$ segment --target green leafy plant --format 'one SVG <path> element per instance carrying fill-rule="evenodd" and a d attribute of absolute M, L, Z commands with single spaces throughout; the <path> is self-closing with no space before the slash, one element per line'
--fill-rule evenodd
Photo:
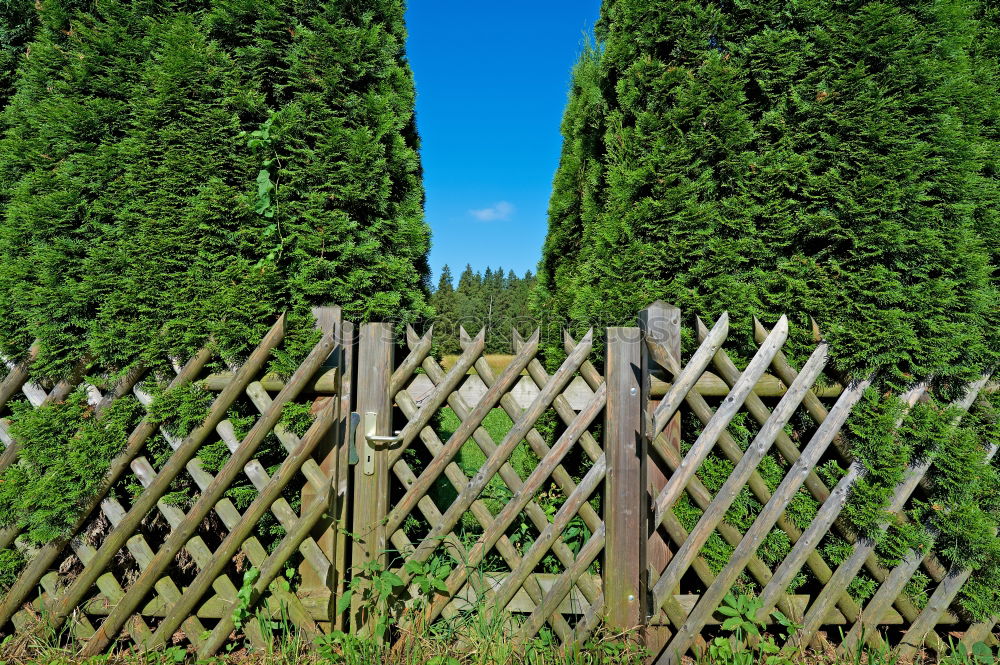
<path fill-rule="evenodd" d="M 949 650 L 939 661 L 940 665 L 993 665 L 1000 660 L 1000 650 L 994 652 L 992 648 L 982 642 L 977 642 L 972 645 L 971 650 L 966 648 L 963 644 L 955 642 L 953 638 L 949 637 Z"/>
<path fill-rule="evenodd" d="M 251 567 L 244 572 L 242 584 L 237 593 L 236 602 L 232 614 L 232 619 L 236 630 L 241 630 L 251 615 L 250 608 L 252 597 L 252 592 L 254 584 L 260 576 L 260 571 L 255 567 Z"/>
<path fill-rule="evenodd" d="M 729 637 L 721 636 L 714 638 L 709 645 L 708 654 L 709 662 L 718 665 L 753 665 L 759 661 L 767 665 L 790 665 L 793 661 L 792 654 L 783 652 L 771 635 L 764 633 L 766 625 L 756 617 L 762 605 L 758 598 L 742 594 L 737 597 L 731 593 L 726 595 L 717 611 L 725 617 L 720 628 L 731 633 Z M 783 628 L 783 637 L 787 639 L 800 627 L 779 611 L 775 610 L 771 614 L 777 624 Z"/>
<path fill-rule="evenodd" d="M 448 591 L 445 581 L 452 571 L 452 567 L 445 558 L 435 553 L 425 562 L 409 560 L 403 566 L 404 571 L 412 575 L 412 581 L 420 589 L 422 596 L 417 598 L 417 604 L 424 603 L 433 592 L 438 591 L 444 593 Z"/>
<path fill-rule="evenodd" d="M 351 606 L 355 596 L 360 597 L 360 604 L 374 621 L 372 632 L 380 640 L 387 631 L 391 621 L 390 602 L 396 590 L 404 585 L 403 580 L 395 573 L 388 569 L 379 560 L 370 560 L 356 568 L 346 591 L 338 600 L 337 607 L 338 614 L 345 612 Z"/>
<path fill-rule="evenodd" d="M 265 265 L 276 263 L 285 247 L 278 212 L 278 199 L 279 173 L 281 165 L 272 132 L 274 117 L 272 113 L 261 125 L 259 129 L 248 132 L 241 132 L 239 136 L 247 138 L 247 147 L 255 153 L 265 155 L 262 164 L 255 181 L 257 186 L 254 202 L 254 212 L 269 222 L 262 228 L 261 239 L 269 240 L 276 237 L 277 241 L 257 263 L 256 268 L 261 270 Z"/>

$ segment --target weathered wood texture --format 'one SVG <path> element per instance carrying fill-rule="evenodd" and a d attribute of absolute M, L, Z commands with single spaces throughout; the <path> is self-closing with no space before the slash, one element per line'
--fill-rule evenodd
<path fill-rule="evenodd" d="M 694 319 L 690 338 L 683 335 L 683 312 L 659 301 L 640 313 L 637 327 L 608 328 L 598 363 L 592 331 L 578 341 L 565 334 L 559 366 L 545 366 L 539 334 L 513 338 L 515 354 L 499 373 L 486 361 L 484 335 L 462 333 L 462 354 L 446 369 L 432 354 L 433 336 L 408 329 L 403 350 L 390 324 L 352 325 L 333 307 L 315 311 L 322 339 L 290 377 L 268 372 L 268 360 L 283 344 L 283 317 L 239 367 L 228 367 L 205 349 L 165 377 L 136 369 L 110 385 L 86 385 L 100 370 L 82 363 L 75 374 L 53 387 L 30 383 L 31 350 L 0 379 L 0 469 L 18 463 L 19 446 L 9 404 L 20 399 L 41 410 L 84 387 L 97 423 L 113 401 L 132 397 L 150 407 L 149 380 L 173 388 L 195 381 L 214 394 L 205 421 L 181 438 L 148 417 L 137 424 L 67 536 L 32 549 L 14 524 L 0 530 L 0 546 L 21 548 L 29 559 L 0 602 L 0 630 L 10 632 L 65 625 L 86 654 L 100 653 L 115 639 L 149 648 L 184 639 L 204 658 L 216 652 L 235 634 L 264 647 L 264 624 L 235 613 L 247 568 L 248 611 L 289 618 L 307 637 L 339 628 L 369 633 L 388 615 L 387 640 L 399 640 L 440 619 L 455 628 L 469 612 L 508 612 L 514 639 L 532 639 L 545 630 L 565 645 L 586 640 L 601 623 L 636 633 L 661 664 L 695 654 L 720 630 L 719 606 L 733 589 L 760 597 L 760 621 L 770 624 L 774 608 L 802 624 L 788 644 L 814 644 L 823 636 L 849 650 L 862 639 L 884 648 L 880 628 L 895 626 L 890 646 L 909 659 L 920 649 L 942 650 L 944 631 L 964 633 L 966 641 L 990 640 L 996 621 L 968 624 L 956 602 L 971 572 L 950 568 L 932 549 L 908 552 L 891 570 L 882 566 L 870 541 L 857 538 L 841 514 L 850 492 L 866 471 L 840 434 L 870 382 L 826 377 L 828 346 L 821 339 L 799 369 L 782 353 L 790 327 L 783 317 L 770 329 L 755 325 L 756 352 L 740 358 L 725 349 L 730 333 L 727 314 L 708 326 Z M 924 458 L 908 468 L 887 509 L 901 518 L 935 462 Z M 376 614 L 361 600 L 381 570 L 390 570 L 400 583 Z M 920 573 L 932 580 L 924 607 L 907 595 L 907 583 Z M 954 405 L 961 414 L 992 384 L 983 376 Z M 311 421 L 295 432 L 283 413 L 308 403 Z M 848 551 L 834 563 L 820 543 L 835 535 Z M 876 588 L 863 602 L 847 591 L 860 575 Z M 846 471 L 831 488 L 820 468 L 832 461 Z M 910 407 L 926 395 L 922 383 L 899 397 Z M 349 583 L 355 590 L 349 613 L 336 611 Z M 298 586 L 281 581 L 288 565 L 298 566 Z M 764 553 L 772 542 L 788 543 L 779 558 Z M 816 509 L 804 522 L 799 501 L 807 498 Z M 998 450 L 984 445 L 985 464 Z M 681 338 L 695 342 L 682 355 Z"/>
<path fill-rule="evenodd" d="M 301 398 L 302 390 L 323 375 L 338 394 L 344 363 L 336 310 L 321 308 L 315 312 L 324 336 L 300 366 L 275 392 L 262 385 L 269 357 L 282 346 L 285 322 L 281 316 L 257 347 L 219 389 L 203 422 L 182 438 L 147 416 L 134 427 L 119 455 L 112 462 L 98 494 L 87 500 L 69 534 L 33 549 L 13 525 L 3 530 L 4 545 L 20 549 L 30 558 L 0 602 L 0 629 L 17 630 L 55 629 L 67 621 L 85 656 L 101 652 L 118 639 L 148 648 L 185 638 L 201 655 L 211 655 L 230 639 L 242 573 L 251 566 L 259 570 L 249 610 L 259 607 L 270 616 L 280 611 L 306 635 L 319 633 L 321 622 L 330 621 L 330 584 L 346 567 L 335 537 L 339 526 L 328 521 L 347 502 L 333 498 L 339 460 L 345 457 L 340 398 Z M 23 399 L 41 410 L 82 388 L 98 422 L 107 406 L 118 399 L 134 399 L 148 408 L 152 403 L 147 382 L 167 384 L 168 391 L 193 383 L 204 386 L 208 367 L 221 362 L 204 349 L 168 377 L 134 370 L 110 385 L 87 384 L 82 377 L 101 376 L 94 367 L 47 390 L 30 383 L 30 362 L 12 366 L 0 386 L 0 417 L 12 400 Z M 295 559 L 301 559 L 302 580 L 322 580 L 326 594 L 294 593 L 285 585 L 271 583 Z M 311 405 L 312 423 L 301 437 L 286 426 L 283 415 L 291 404 Z M 1 419 L 8 463 L 17 463 L 16 425 L 11 414 Z M 241 629 L 252 644 L 262 647 L 268 643 L 259 623 L 251 620 Z M 292 509 L 289 500 L 302 496 L 302 513 Z M 211 465 L 200 458 L 210 447 Z M 143 488 L 129 499 L 129 487 Z M 203 618 L 220 619 L 206 627 Z"/>
<path fill-rule="evenodd" d="M 618 630 L 630 630 L 642 626 L 646 613 L 646 568 L 647 556 L 645 482 L 647 472 L 643 393 L 640 389 L 642 370 L 641 338 L 639 329 L 614 327 L 607 330 L 607 354 L 606 367 L 608 400 L 605 410 L 605 443 L 608 466 L 604 510 L 607 535 L 605 547 L 606 612 L 609 625 Z"/>

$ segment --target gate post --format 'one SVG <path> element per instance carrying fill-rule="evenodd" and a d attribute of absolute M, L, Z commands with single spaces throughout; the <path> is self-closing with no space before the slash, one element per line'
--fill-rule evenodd
<path fill-rule="evenodd" d="M 605 449 L 607 462 L 606 493 L 604 512 L 606 531 L 604 578 L 604 590 L 607 606 L 607 620 L 614 630 L 643 630 L 646 619 L 647 597 L 646 553 L 647 509 L 645 482 L 646 468 L 646 450 L 643 411 L 645 392 L 641 385 L 641 338 L 639 329 L 632 327 L 613 327 L 607 329 L 607 354 L 606 367 L 607 401 L 605 412 Z"/>
<path fill-rule="evenodd" d="M 333 621 L 338 573 L 338 545 L 337 518 L 344 499 L 336 494 L 340 452 L 345 448 L 346 430 L 341 426 L 344 418 L 349 418 L 349 409 L 340 411 L 340 420 L 316 447 L 313 456 L 320 468 L 334 484 L 334 491 L 330 493 L 327 517 L 321 518 L 312 531 L 312 536 L 320 549 L 332 564 L 327 571 L 318 570 L 305 559 L 299 566 L 301 577 L 298 596 L 311 598 L 317 605 L 323 607 L 323 613 Z M 313 405 L 314 413 L 332 400 L 342 400 L 344 381 L 344 362 L 343 323 L 341 317 L 341 308 L 337 306 L 314 307 L 312 311 L 318 329 L 325 334 L 332 334 L 336 341 L 335 349 L 317 372 L 318 376 L 332 369 L 337 368 L 336 394 L 329 396 L 316 396 Z M 300 516 L 304 516 L 316 502 L 318 491 L 308 482 L 302 489 Z M 321 621 L 320 626 L 326 630 L 331 626 L 325 621 Z"/>
<path fill-rule="evenodd" d="M 390 492 L 389 481 L 388 452 L 385 447 L 370 447 L 366 437 L 366 420 L 374 415 L 374 435 L 388 435 L 391 429 L 393 400 L 390 394 L 390 378 L 393 371 L 394 357 L 393 326 L 388 323 L 367 323 L 360 327 L 357 372 L 357 409 L 362 421 L 356 429 L 355 445 L 359 458 L 354 470 L 353 550 L 352 567 L 356 571 L 366 563 L 376 561 L 385 567 L 387 538 L 385 527 Z M 368 622 L 368 617 L 360 616 L 360 598 L 355 594 L 352 603 L 352 627 L 355 631 Z"/>
<path fill-rule="evenodd" d="M 681 342 L 680 309 L 657 300 L 639 313 L 639 324 L 643 339 L 642 349 L 643 389 L 648 393 L 642 402 L 650 418 L 658 403 L 648 396 L 652 371 L 660 369 L 660 362 L 653 358 L 648 345 L 651 341 L 665 356 L 658 359 L 668 364 L 662 368 L 675 375 L 668 381 L 676 381 L 681 365 Z M 660 454 L 650 451 L 647 461 L 647 488 L 651 496 L 647 504 L 647 517 L 651 525 L 648 532 L 647 556 L 650 569 L 658 576 L 665 570 L 672 555 L 671 541 L 665 530 L 652 523 L 653 502 L 667 482 L 670 472 Z M 663 622 L 663 614 L 656 608 L 651 608 L 652 614 L 646 636 L 646 646 L 652 653 L 659 653 L 671 634 L 670 630 Z M 680 453 L 681 431 L 681 415 L 679 410 L 658 435 L 664 445 Z"/>

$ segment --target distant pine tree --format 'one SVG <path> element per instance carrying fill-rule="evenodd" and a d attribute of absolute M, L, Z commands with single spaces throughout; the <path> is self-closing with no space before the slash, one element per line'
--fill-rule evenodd
<path fill-rule="evenodd" d="M 434 339 L 440 354 L 448 354 L 459 353 L 461 349 L 458 328 L 458 317 L 456 303 L 456 295 L 453 283 L 453 278 L 449 265 L 444 265 L 436 289 L 431 295 L 430 302 L 435 311 L 434 320 Z"/>
<path fill-rule="evenodd" d="M 434 337 L 439 354 L 460 353 L 459 329 L 463 326 L 471 335 L 486 328 L 486 353 L 507 354 L 512 352 L 512 328 L 528 336 L 538 325 L 531 311 L 530 302 L 536 280 L 529 270 L 522 279 L 512 271 L 488 267 L 483 273 L 475 272 L 469 264 L 460 276 L 457 288 L 453 285 L 451 269 L 446 265 L 443 269 L 437 288 L 431 295 L 431 303 L 435 309 L 434 324 L 435 333 Z"/>

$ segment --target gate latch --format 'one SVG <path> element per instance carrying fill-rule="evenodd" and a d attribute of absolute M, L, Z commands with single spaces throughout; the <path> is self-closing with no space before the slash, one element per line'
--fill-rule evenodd
<path fill-rule="evenodd" d="M 401 432 L 397 430 L 394 435 L 388 436 L 375 434 L 377 425 L 377 412 L 366 412 L 364 415 L 364 430 L 365 438 L 363 464 L 363 472 L 367 475 L 374 475 L 374 456 L 375 450 L 373 445 L 378 444 L 387 447 L 402 440 Z"/>

